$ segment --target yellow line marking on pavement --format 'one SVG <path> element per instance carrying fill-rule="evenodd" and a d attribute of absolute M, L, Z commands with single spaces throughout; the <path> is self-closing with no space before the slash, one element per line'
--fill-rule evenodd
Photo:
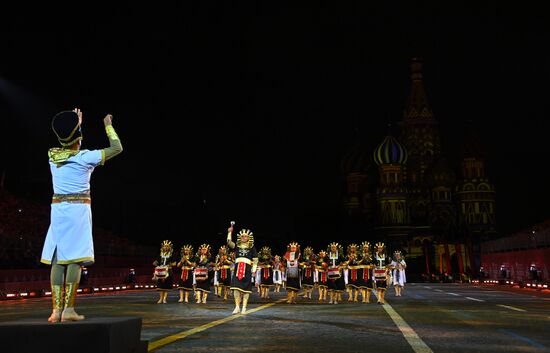
<path fill-rule="evenodd" d="M 222 324 L 236 319 L 243 316 L 265 309 L 287 299 L 287 298 L 263 305 L 253 309 L 247 310 L 246 314 L 234 314 L 230 316 L 214 321 L 210 322 L 194 328 L 171 335 L 160 339 L 155 341 L 149 342 L 148 347 L 148 352 L 150 352 L 172 343 L 178 340 L 180 340 L 192 335 Z"/>
<path fill-rule="evenodd" d="M 386 301 L 382 306 L 386 311 L 402 333 L 409 344 L 416 353 L 433 353 L 433 352 L 418 335 L 405 321 Z"/>
<path fill-rule="evenodd" d="M 497 306 L 513 310 L 522 312 L 526 312 L 526 310 L 510 306 L 506 305 L 497 304 Z"/>

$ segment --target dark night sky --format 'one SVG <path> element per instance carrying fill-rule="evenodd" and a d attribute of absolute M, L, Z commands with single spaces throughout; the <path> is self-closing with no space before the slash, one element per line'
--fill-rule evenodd
<path fill-rule="evenodd" d="M 94 222 L 140 241 L 156 244 L 159 239 L 214 237 L 225 230 L 230 219 L 254 230 L 258 238 L 344 240 L 335 221 L 340 199 L 339 159 L 352 145 L 357 134 L 368 146 L 380 143 L 387 132 L 387 124 L 399 122 L 410 88 L 409 62 L 414 56 L 424 59 L 424 83 L 430 103 L 439 122 L 444 152 L 453 157 L 467 121 L 472 121 L 487 147 L 489 179 L 496 185 L 498 227 L 504 235 L 550 218 L 548 156 L 550 58 L 548 53 L 549 33 L 543 10 L 534 8 L 505 8 L 497 1 L 480 1 L 467 5 L 417 1 L 381 4 L 364 1 L 341 1 L 328 5 L 286 7 L 281 5 L 210 4 L 204 1 L 161 8 L 138 7 L 67 9 L 50 14 L 14 11 L 2 25 L 2 50 L 0 58 L 1 167 L 7 170 L 6 188 L 47 203 L 52 189 L 45 151 L 57 142 L 48 124 L 56 111 L 80 107 L 84 113 L 84 148 L 104 148 L 107 142 L 102 129 L 102 117 L 110 112 L 125 149 L 123 154 L 95 171 L 92 181 Z"/>

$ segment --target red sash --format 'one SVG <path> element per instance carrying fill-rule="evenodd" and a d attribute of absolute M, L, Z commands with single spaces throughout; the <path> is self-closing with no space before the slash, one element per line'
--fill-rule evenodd
<path fill-rule="evenodd" d="M 185 269 L 182 269 L 181 279 L 184 281 L 186 281 L 188 278 L 189 270 Z"/>
<path fill-rule="evenodd" d="M 369 279 L 370 277 L 370 272 L 368 268 L 364 268 L 363 271 L 363 278 L 365 281 Z"/>
<path fill-rule="evenodd" d="M 321 272 L 321 280 L 319 280 L 323 283 L 327 282 L 327 273 L 325 272 Z"/>
<path fill-rule="evenodd" d="M 223 269 L 223 267 L 220 271 L 221 279 L 224 280 L 226 279 L 226 273 L 227 269 Z"/>
<path fill-rule="evenodd" d="M 357 281 L 357 271 L 356 269 L 352 269 L 351 272 L 351 278 L 353 282 Z"/>
<path fill-rule="evenodd" d="M 264 268 L 263 271 L 263 277 L 264 279 L 268 279 L 269 277 L 269 268 Z"/>
<path fill-rule="evenodd" d="M 246 263 L 242 262 L 240 262 L 238 263 L 237 272 L 237 277 L 240 281 L 241 280 L 243 279 L 245 275 Z"/>
<path fill-rule="evenodd" d="M 306 276 L 306 278 L 310 278 L 312 276 L 312 272 L 310 268 L 306 268 L 305 278 Z"/>

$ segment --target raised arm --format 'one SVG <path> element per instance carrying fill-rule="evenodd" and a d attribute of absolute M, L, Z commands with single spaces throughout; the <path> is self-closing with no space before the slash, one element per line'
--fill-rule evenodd
<path fill-rule="evenodd" d="M 236 245 L 232 240 L 232 238 L 233 226 L 232 226 L 228 228 L 227 239 L 227 244 L 230 249 L 234 249 Z"/>
<path fill-rule="evenodd" d="M 104 123 L 107 136 L 109 140 L 110 146 L 104 149 L 103 150 L 104 156 L 104 160 L 106 161 L 121 153 L 123 150 L 120 140 L 112 125 L 112 115 L 108 114 L 104 119 Z"/>

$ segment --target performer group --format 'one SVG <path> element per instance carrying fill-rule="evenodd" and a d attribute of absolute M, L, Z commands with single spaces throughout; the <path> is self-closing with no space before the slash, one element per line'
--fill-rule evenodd
<path fill-rule="evenodd" d="M 227 235 L 227 243 L 219 248 L 215 257 L 211 253 L 211 244 L 202 244 L 194 255 L 192 245 L 187 244 L 182 246 L 178 260 L 173 257 L 173 246 L 171 241 L 167 240 L 161 243 L 160 256 L 153 264 L 155 266 L 153 278 L 157 280 L 157 290 L 160 294 L 158 304 L 166 303 L 166 294 L 175 287 L 180 291 L 179 303 L 188 303 L 191 292 L 197 304 L 206 304 L 208 295 L 213 285 L 215 295 L 226 300 L 232 295 L 235 305 L 233 313 L 246 313 L 250 295 L 256 289 L 261 299 L 270 299 L 270 292 L 280 292 L 282 287 L 287 292 L 286 303 L 295 304 L 299 295 L 304 298 L 335 304 L 342 302 L 347 294 L 347 301 L 354 302 L 370 303 L 371 294 L 375 293 L 378 304 L 384 304 L 387 287 L 394 286 L 396 296 L 401 296 L 406 280 L 405 273 L 406 263 L 400 251 L 395 251 L 392 257 L 388 256 L 385 244 L 380 241 L 373 246 L 367 241 L 363 241 L 360 245 L 353 243 L 348 245 L 344 255 L 344 247 L 336 242 L 329 243 L 326 249 L 322 249 L 316 253 L 312 247 L 305 247 L 302 252 L 300 243 L 292 242 L 287 245 L 284 255 L 273 255 L 270 247 L 264 245 L 258 252 L 254 244 L 254 235 L 250 229 L 241 229 L 234 240 L 234 222 L 231 222 Z"/>
<path fill-rule="evenodd" d="M 390 259 L 383 243 L 377 243 L 372 252 L 370 243 L 365 241 L 361 245 L 349 244 L 345 255 L 341 244 L 333 242 L 316 253 L 312 247 L 305 247 L 303 252 L 298 242 L 289 243 L 283 256 L 272 254 L 271 247 L 263 246 L 258 253 L 254 244 L 254 235 L 250 229 L 241 229 L 234 240 L 234 222 L 230 223 L 225 244 L 215 251 L 208 243 L 201 244 L 195 253 L 192 244 L 183 245 L 178 255 L 174 253 L 174 244 L 169 240 L 164 240 L 161 245 L 159 256 L 152 264 L 154 268 L 153 279 L 157 281 L 158 304 L 166 304 L 169 292 L 176 288 L 179 292 L 179 303 L 189 303 L 191 292 L 196 304 L 206 304 L 213 287 L 214 294 L 226 300 L 232 295 L 235 305 L 233 314 L 246 313 L 250 295 L 256 288 L 262 299 L 270 299 L 270 291 L 279 292 L 283 289 L 287 292 L 286 303 L 295 304 L 300 293 L 304 298 L 313 299 L 313 291 L 317 289 L 317 301 L 333 304 L 341 303 L 346 292 L 349 301 L 358 302 L 360 295 L 362 303 L 369 303 L 371 294 L 374 290 L 380 304 L 384 304 L 386 288 L 393 283 L 396 296 L 401 296 L 406 282 L 405 272 L 406 264 L 401 253 L 397 250 Z M 112 125 L 112 115 L 107 114 L 103 120 L 110 147 L 96 150 L 81 149 L 83 137 L 81 129 L 83 118 L 79 108 L 69 111 L 63 111 L 55 115 L 52 121 L 52 128 L 61 146 L 52 148 L 48 152 L 54 194 L 52 198 L 50 226 L 47 233 L 40 262 L 51 265 L 51 288 L 53 309 L 48 321 L 52 323 L 66 321 L 79 321 L 85 319 L 75 311 L 75 299 L 79 284 L 81 268 L 94 262 L 92 227 L 90 179 L 94 169 L 122 152 L 121 142 Z"/>

